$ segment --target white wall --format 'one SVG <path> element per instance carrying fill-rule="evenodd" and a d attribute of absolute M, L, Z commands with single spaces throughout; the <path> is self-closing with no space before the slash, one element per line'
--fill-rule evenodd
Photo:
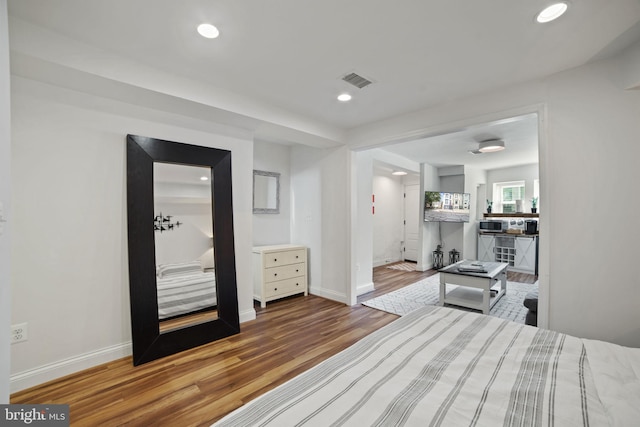
<path fill-rule="evenodd" d="M 474 168 L 465 166 L 464 185 L 464 192 L 471 194 L 470 217 L 470 222 L 463 224 L 463 244 L 461 252 L 461 259 L 477 259 L 477 249 L 478 227 L 476 218 L 482 215 L 482 211 L 479 212 L 478 206 L 484 207 L 486 205 L 484 189 L 486 186 L 482 187 L 487 181 L 487 172 L 481 169 Z"/>
<path fill-rule="evenodd" d="M 4 208 L 4 217 L 11 218 L 11 166 L 10 121 L 10 82 L 9 47 L 7 17 L 7 5 L 6 0 L 0 0 L 0 201 Z M 11 223 L 0 223 L 0 250 L 0 404 L 9 404 L 10 348 L 10 343 L 11 308 L 10 275 L 11 265 L 10 261 Z"/>
<path fill-rule="evenodd" d="M 348 267 L 351 261 L 350 221 L 351 191 L 350 183 L 352 162 L 351 154 L 346 147 L 327 149 L 317 149 L 301 146 L 292 148 L 291 165 L 292 213 L 292 243 L 309 246 L 310 282 L 310 293 L 345 303 L 351 303 L 351 271 Z"/>
<path fill-rule="evenodd" d="M 402 252 L 404 208 L 404 186 L 402 177 L 392 175 L 386 170 L 374 167 L 373 172 L 373 195 L 375 195 L 375 213 L 373 217 L 373 266 L 378 266 L 402 260 Z"/>
<path fill-rule="evenodd" d="M 155 214 L 171 215 L 171 222 L 179 221 L 181 225 L 169 230 L 161 232 L 157 231 L 153 234 L 155 238 L 156 265 L 171 263 L 186 262 L 197 260 L 201 262 L 203 268 L 215 268 L 213 245 L 213 227 L 210 203 L 161 203 L 155 202 Z"/>
<path fill-rule="evenodd" d="M 639 272 L 631 267 L 636 261 L 640 229 L 630 224 L 629 218 L 640 210 L 640 198 L 629 196 L 637 193 L 640 171 L 636 164 L 640 154 L 640 145 L 636 142 L 640 131 L 640 90 L 625 90 L 621 77 L 630 59 L 618 57 L 577 68 L 540 80 L 503 88 L 498 91 L 451 102 L 444 106 L 416 112 L 359 128 L 350 132 L 350 147 L 359 149 L 377 146 L 393 138 L 401 138 L 405 135 L 434 134 L 463 126 L 531 112 L 539 113 L 541 205 L 540 316 L 542 324 L 557 330 L 588 338 L 600 339 L 626 345 L 640 346 L 640 312 L 637 308 L 640 299 Z M 626 54 L 640 54 L 637 44 Z M 625 209 L 615 210 L 620 200 L 625 200 Z"/>
<path fill-rule="evenodd" d="M 608 61 L 561 74 L 548 79 L 549 154 L 547 176 L 541 174 L 541 180 L 549 180 L 549 196 L 541 199 L 541 215 L 549 211 L 549 223 L 541 224 L 542 231 L 549 227 L 548 237 L 552 248 L 550 272 L 550 323 L 552 327 L 572 334 L 640 347 L 640 274 L 632 266 L 638 262 L 638 248 L 640 229 L 628 221 L 640 212 L 640 198 L 631 196 L 638 193 L 640 146 L 638 139 L 640 132 L 640 91 L 624 91 L 616 83 L 621 65 L 614 61 Z M 608 224 L 603 229 L 596 224 Z"/>
<path fill-rule="evenodd" d="M 373 275 L 373 264 L 374 216 L 371 209 L 372 203 L 371 195 L 374 193 L 372 173 L 374 160 L 373 150 L 362 152 L 353 152 L 352 157 L 352 191 L 353 195 L 351 207 L 354 213 L 353 219 L 357 219 L 351 223 L 352 228 L 355 268 L 352 274 L 356 284 L 356 291 L 354 297 L 374 290 Z M 355 298 L 352 298 L 351 304 L 356 303 Z"/>
<path fill-rule="evenodd" d="M 236 260 L 240 264 L 251 258 L 253 142 L 248 132 L 230 129 L 224 134 L 205 130 L 221 126 L 183 117 L 178 117 L 13 76 L 12 81 L 12 170 L 15 238 L 12 247 L 12 319 L 14 323 L 29 322 L 29 340 L 12 346 L 12 389 L 16 390 L 90 366 L 130 354 L 130 322 L 127 253 L 126 210 L 126 134 L 130 133 L 199 145 L 231 150 Z M 251 269 L 237 268 L 239 308 L 241 319 L 254 318 Z"/>
<path fill-rule="evenodd" d="M 290 222 L 291 202 L 290 193 L 291 189 L 290 182 L 290 175 L 291 147 L 285 145 L 256 140 L 254 146 L 253 169 L 280 173 L 280 214 L 253 214 L 253 244 L 257 246 L 262 245 L 269 245 L 290 243 Z"/>
<path fill-rule="evenodd" d="M 429 222 L 424 222 L 424 212 L 423 212 L 425 200 L 424 199 L 425 191 L 432 191 L 440 186 L 440 179 L 437 168 L 427 164 L 421 164 L 420 201 L 420 207 L 421 211 L 420 216 L 421 225 L 419 228 L 419 241 L 421 244 L 418 248 L 418 261 L 416 269 L 419 271 L 425 271 L 433 268 L 433 254 L 440 242 L 439 223 Z"/>

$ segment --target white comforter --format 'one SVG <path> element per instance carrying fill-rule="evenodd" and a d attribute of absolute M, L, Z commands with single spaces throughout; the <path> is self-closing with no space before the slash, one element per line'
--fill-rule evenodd
<path fill-rule="evenodd" d="M 328 360 L 237 410 L 214 425 L 219 426 L 377 426 L 511 426 L 640 425 L 640 381 L 640 351 L 600 342 L 590 341 L 478 314 L 446 308 L 427 307 L 404 316 Z"/>

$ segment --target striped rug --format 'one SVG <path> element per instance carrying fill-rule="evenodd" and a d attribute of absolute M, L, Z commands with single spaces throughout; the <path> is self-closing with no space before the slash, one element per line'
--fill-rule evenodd
<path fill-rule="evenodd" d="M 439 273 L 420 281 L 384 295 L 362 302 L 363 305 L 402 316 L 419 308 L 430 305 L 437 305 L 439 298 Z M 527 293 L 538 288 L 538 283 L 530 284 L 508 281 L 507 286 L 507 292 L 494 306 L 490 311 L 490 315 L 524 324 L 527 311 L 523 304 L 524 299 Z M 446 306 L 467 311 L 473 310 L 451 305 Z M 450 289 L 454 285 L 448 285 Z"/>
<path fill-rule="evenodd" d="M 386 266 L 386 268 L 395 270 L 410 271 L 416 271 L 416 263 L 412 262 L 400 262 L 402 263 L 398 263 Z"/>

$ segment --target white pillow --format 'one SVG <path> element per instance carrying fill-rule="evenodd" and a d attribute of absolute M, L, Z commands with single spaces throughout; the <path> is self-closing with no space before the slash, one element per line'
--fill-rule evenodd
<path fill-rule="evenodd" d="M 166 277 L 168 276 L 185 274 L 196 272 L 203 272 L 202 266 L 200 261 L 192 261 L 190 262 L 176 263 L 159 265 L 157 269 L 157 273 L 158 277 Z"/>

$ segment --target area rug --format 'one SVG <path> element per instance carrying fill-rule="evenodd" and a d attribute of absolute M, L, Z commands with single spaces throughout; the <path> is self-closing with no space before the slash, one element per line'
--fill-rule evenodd
<path fill-rule="evenodd" d="M 439 298 L 439 273 L 390 293 L 362 302 L 363 305 L 402 316 L 412 311 L 427 305 L 437 305 Z M 508 281 L 507 286 L 507 292 L 490 311 L 490 315 L 524 324 L 527 310 L 523 305 L 523 301 L 527 293 L 538 288 L 538 283 L 530 284 Z M 469 311 L 474 310 L 447 304 L 448 307 Z M 449 285 L 448 290 L 454 289 L 454 285 Z"/>
<path fill-rule="evenodd" d="M 387 266 L 385 267 L 389 269 L 390 269 L 406 271 L 416 271 L 416 263 L 410 262 L 403 262 L 395 264 L 394 264 Z"/>

